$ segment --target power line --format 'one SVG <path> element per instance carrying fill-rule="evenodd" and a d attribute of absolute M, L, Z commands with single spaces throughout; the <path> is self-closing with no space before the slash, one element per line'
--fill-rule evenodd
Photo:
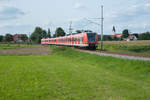
<path fill-rule="evenodd" d="M 90 20 L 86 18 L 83 18 L 86 20 L 90 22 L 91 23 L 98 25 L 101 25 L 97 23 Z"/>

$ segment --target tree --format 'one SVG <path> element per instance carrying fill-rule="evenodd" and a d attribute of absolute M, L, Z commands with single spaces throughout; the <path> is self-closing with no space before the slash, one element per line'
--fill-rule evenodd
<path fill-rule="evenodd" d="M 77 33 L 88 32 L 93 32 L 90 30 L 76 30 Z"/>
<path fill-rule="evenodd" d="M 84 30 L 84 32 L 93 32 L 90 30 Z"/>
<path fill-rule="evenodd" d="M 4 36 L 2 35 L 0 35 L 0 42 L 2 42 L 4 38 Z"/>
<path fill-rule="evenodd" d="M 129 33 L 128 29 L 124 29 L 126 30 L 123 30 L 122 34 L 124 35 L 121 37 L 125 38 L 128 38 L 129 37 Z"/>
<path fill-rule="evenodd" d="M 150 40 L 150 32 L 146 32 L 141 34 L 140 33 L 138 40 Z"/>
<path fill-rule="evenodd" d="M 46 38 L 47 36 L 47 31 L 46 30 L 42 30 L 42 38 Z"/>
<path fill-rule="evenodd" d="M 8 34 L 5 35 L 5 38 L 6 42 L 10 42 L 13 41 L 13 35 L 12 35 L 8 33 Z"/>
<path fill-rule="evenodd" d="M 47 33 L 46 30 L 41 29 L 43 28 L 37 27 L 36 27 L 34 31 L 31 35 L 30 38 L 32 41 L 32 42 L 36 43 L 40 43 L 42 38 L 46 38 Z"/>
<path fill-rule="evenodd" d="M 103 41 L 112 41 L 113 40 L 111 36 L 109 35 L 103 35 Z M 98 40 L 101 40 L 101 35 L 98 35 Z"/>
<path fill-rule="evenodd" d="M 37 39 L 37 35 L 33 33 L 32 33 L 30 37 L 31 40 L 36 43 Z"/>
<path fill-rule="evenodd" d="M 21 40 L 25 42 L 26 41 L 28 40 L 28 36 L 26 34 L 22 34 L 24 35 L 21 35 Z"/>
<path fill-rule="evenodd" d="M 76 30 L 76 33 L 82 33 L 84 31 L 82 30 Z"/>
<path fill-rule="evenodd" d="M 50 38 L 51 38 L 51 33 L 49 27 L 48 30 L 47 37 Z"/>
<path fill-rule="evenodd" d="M 60 27 L 58 27 L 55 32 L 54 37 L 65 36 L 66 34 L 64 30 Z"/>

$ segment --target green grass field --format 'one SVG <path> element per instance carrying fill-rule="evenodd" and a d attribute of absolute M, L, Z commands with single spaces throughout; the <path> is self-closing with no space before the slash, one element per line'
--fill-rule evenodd
<path fill-rule="evenodd" d="M 70 48 L 62 47 L 51 47 L 52 53 L 49 55 L 41 55 L 37 56 L 33 55 L 27 56 L 0 56 L 0 100 L 150 100 L 150 62 L 145 61 L 127 60 L 120 59 L 111 57 L 106 57 L 88 54 L 89 53 L 83 53 L 74 50 Z"/>
<path fill-rule="evenodd" d="M 148 41 L 129 41 L 131 42 L 123 41 L 104 41 L 104 49 L 107 51 L 113 52 L 128 53 L 137 54 L 141 54 L 150 55 L 150 40 L 146 40 Z M 100 44 L 98 48 L 100 49 Z"/>

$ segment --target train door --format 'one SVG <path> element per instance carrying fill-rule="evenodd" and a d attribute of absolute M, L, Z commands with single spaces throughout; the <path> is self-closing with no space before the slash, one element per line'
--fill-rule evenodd
<path fill-rule="evenodd" d="M 74 45 L 75 41 L 74 42 L 74 37 L 72 37 L 72 45 Z"/>
<path fill-rule="evenodd" d="M 78 37 L 78 43 L 80 46 L 80 37 Z"/>
<path fill-rule="evenodd" d="M 82 44 L 83 38 L 81 35 L 80 40 L 80 44 Z"/>
<path fill-rule="evenodd" d="M 75 45 L 77 45 L 77 37 L 75 37 Z"/>

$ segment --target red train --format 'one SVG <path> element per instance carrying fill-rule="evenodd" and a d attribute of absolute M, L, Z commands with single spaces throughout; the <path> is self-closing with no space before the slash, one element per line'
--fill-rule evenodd
<path fill-rule="evenodd" d="M 41 44 L 43 45 L 47 44 L 52 45 L 62 45 L 66 46 L 81 47 L 85 47 L 91 49 L 96 49 L 96 48 L 98 45 L 98 37 L 97 33 L 89 32 L 85 32 L 83 33 L 75 34 L 67 36 L 59 37 L 55 38 L 51 38 L 41 39 Z"/>

